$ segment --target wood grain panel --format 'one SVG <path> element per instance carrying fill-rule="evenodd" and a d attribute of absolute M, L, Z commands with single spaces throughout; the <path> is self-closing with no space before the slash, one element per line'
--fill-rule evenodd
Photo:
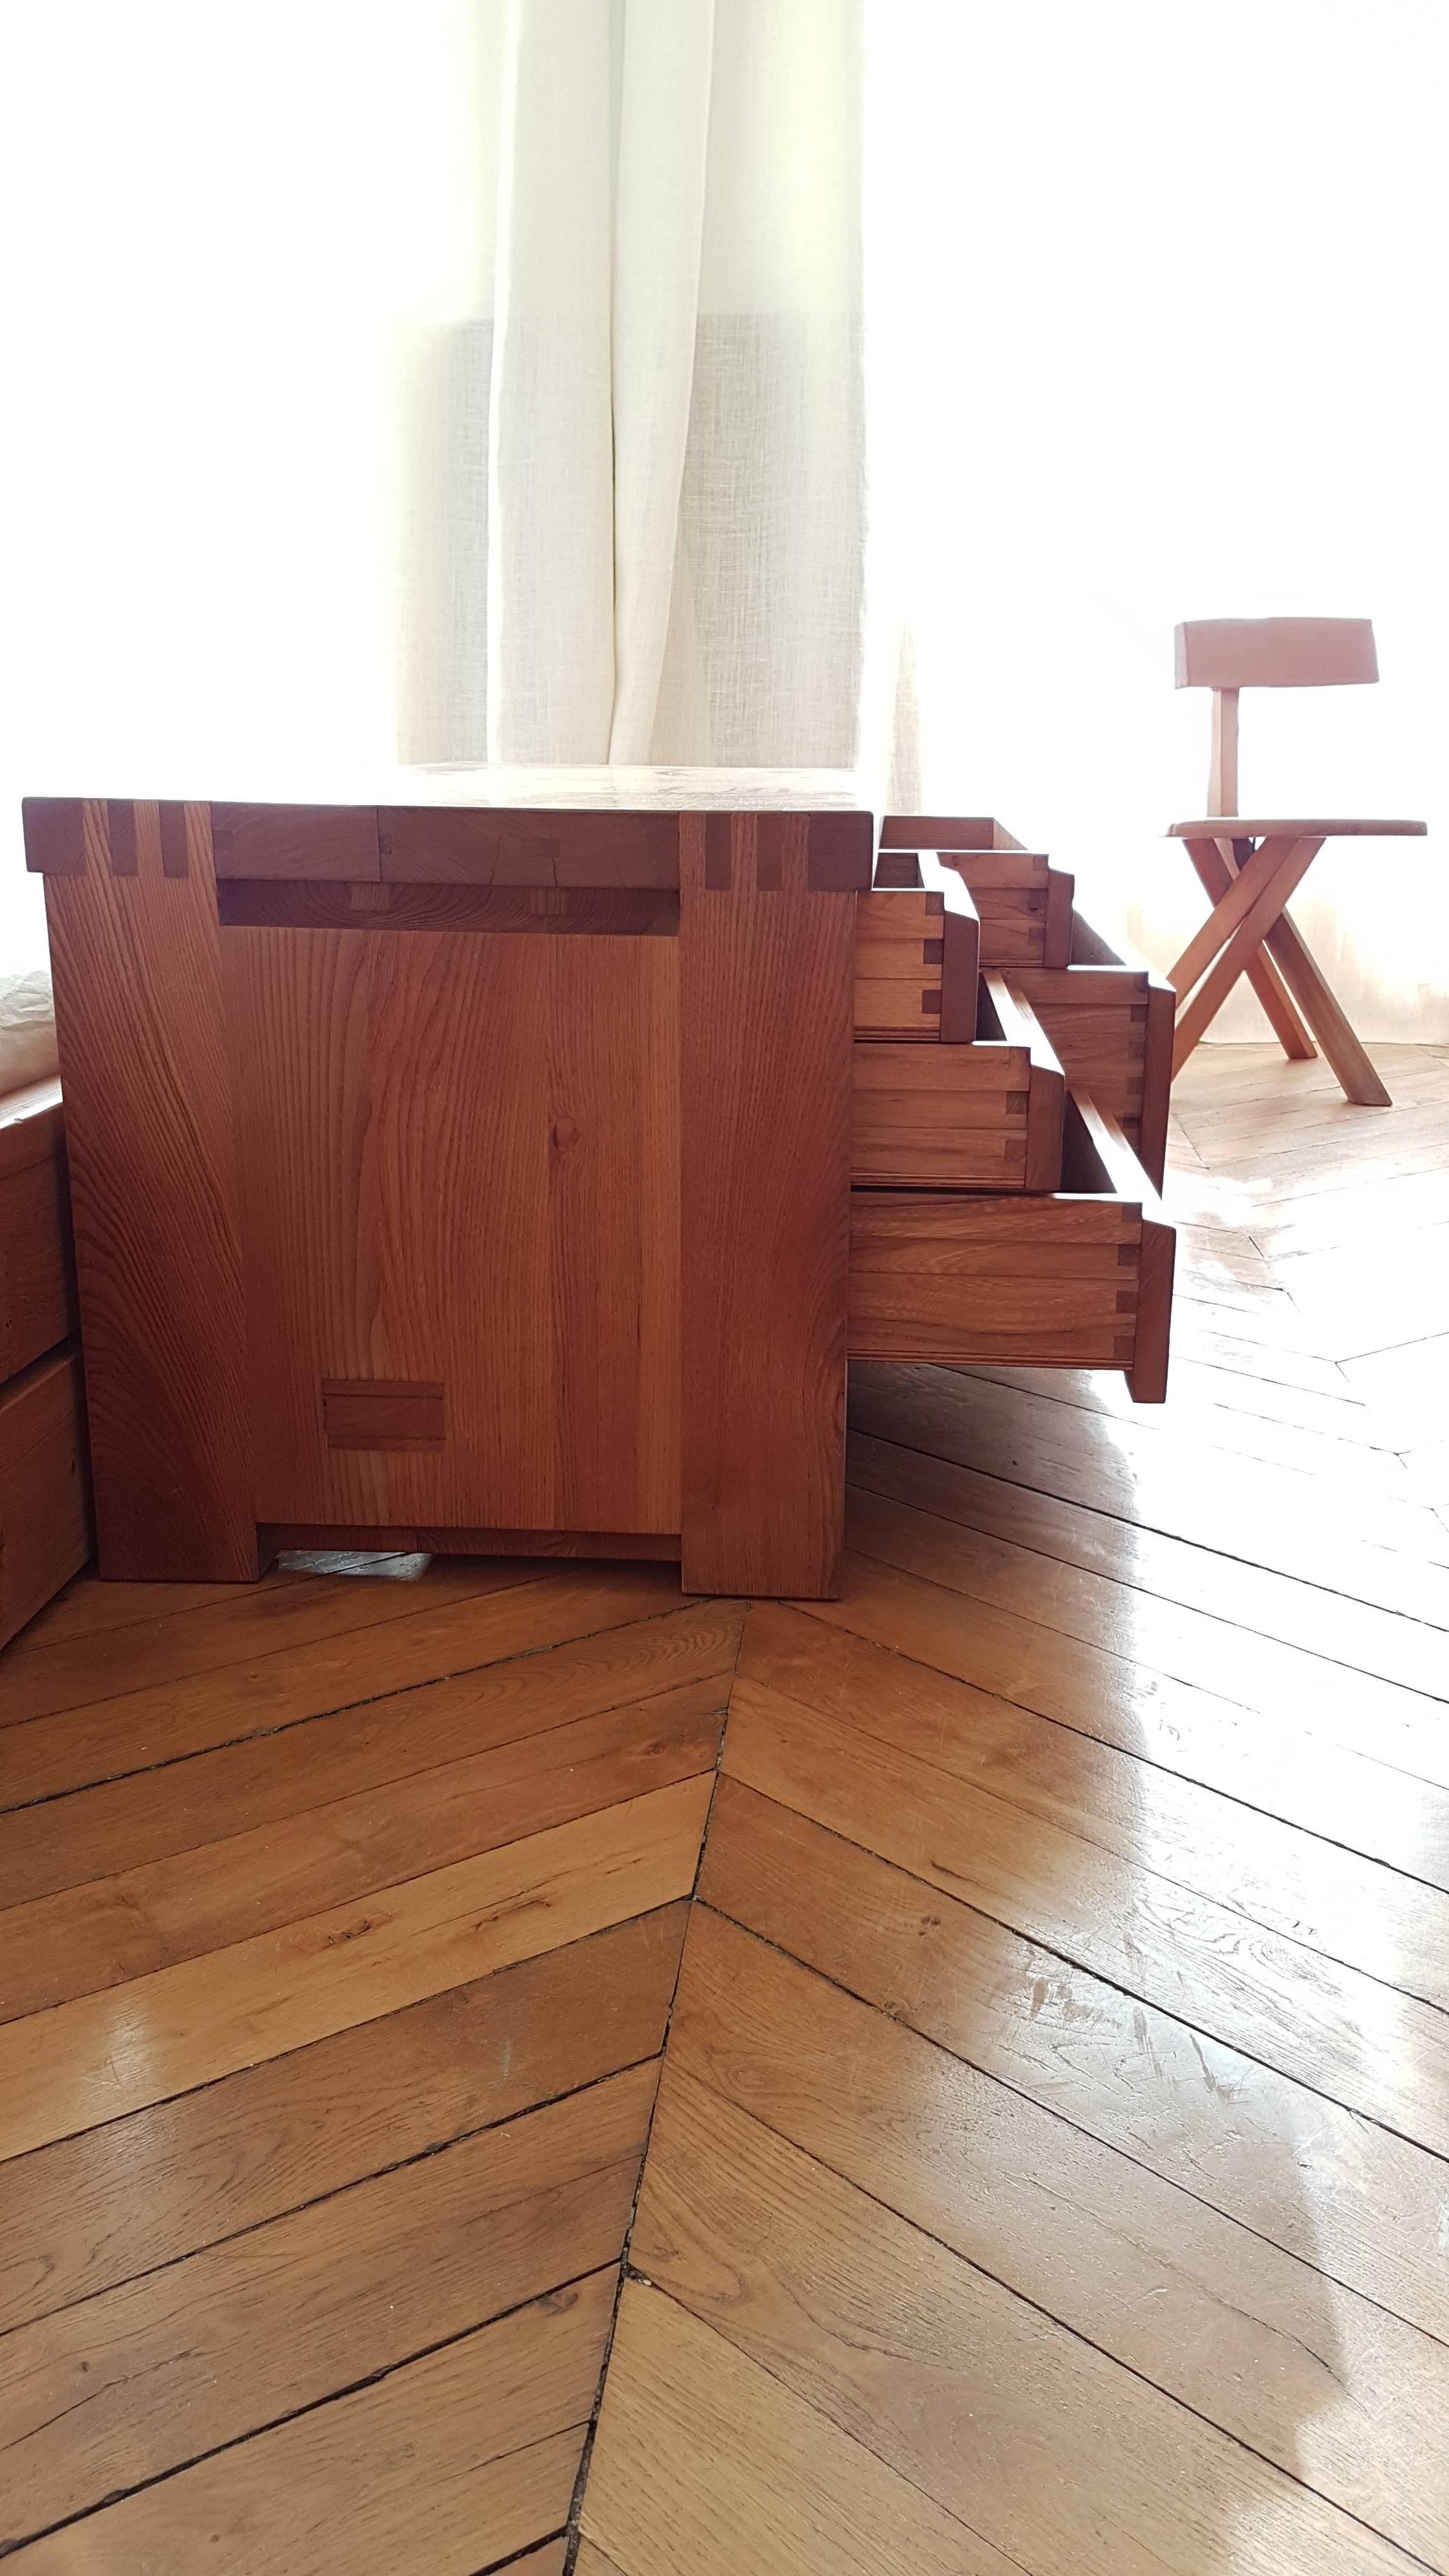
<path fill-rule="evenodd" d="M 156 806 L 136 807 L 137 875 L 117 878 L 110 870 L 104 806 L 85 806 L 85 872 L 47 877 L 47 911 L 56 993 L 101 1572 L 114 1577 L 251 1579 L 257 1571 L 237 1178 L 221 999 L 220 946 L 204 808 L 187 809 L 192 865 L 185 879 L 163 875 Z"/>
<path fill-rule="evenodd" d="M 656 2088 L 652 2062 L 269 2223 L 266 2227 L 16 2330 L 0 2346 L 0 2430 L 12 2463 L 7 2540 L 13 2542 L 439 2345 L 502 2312 L 618 2260 Z"/>
<path fill-rule="evenodd" d="M 221 927 L 355 928 L 390 935 L 400 930 L 474 931 L 541 936 L 605 935 L 676 936 L 678 927 L 678 891 L 610 887 L 513 886 L 463 883 L 233 879 L 218 885 Z"/>
<path fill-rule="evenodd" d="M 690 1590 L 826 1593 L 837 1582 L 842 1512 L 855 895 L 811 891 L 809 818 L 740 815 L 709 820 L 728 845 L 711 883 L 704 826 L 686 823 L 681 843 L 681 1114 L 685 1148 L 680 1216 L 683 1249 L 682 1580 Z"/>
<path fill-rule="evenodd" d="M 255 2576 L 264 2567 L 311 2576 L 467 2576 L 505 2556 L 520 2576 L 562 2569 L 562 2543 L 519 2560 L 514 2553 L 567 2515 L 613 2305 L 614 2273 L 610 2267 L 386 2374 L 373 2385 L 324 2404 L 42 2540 L 15 2560 L 31 2576 L 94 2576 L 100 2568 L 147 2570 L 149 2576 L 188 2576 L 201 2564 L 218 2576 Z"/>
<path fill-rule="evenodd" d="M 216 878 L 375 880 L 381 875 L 377 812 L 370 807 L 215 804 L 209 809 Z"/>
<path fill-rule="evenodd" d="M 87 1466 L 84 1388 L 79 1354 L 73 1346 L 36 1361 L 0 1391 L 0 1649 L 84 1565 L 92 1550 Z"/>
<path fill-rule="evenodd" d="M 238 1066 L 261 1520 L 285 1523 L 670 1533 L 678 1529 L 678 1135 L 675 1074 L 678 944 L 670 939 L 377 939 L 363 932 L 231 931 L 223 949 L 230 1025 Z M 446 1388 L 447 1439 L 432 1453 L 329 1450 L 321 1410 L 324 1379 L 432 1380 Z M 578 1381 L 587 1351 L 590 1393 Z"/>
<path fill-rule="evenodd" d="M 0 2212 L 8 2254 L 0 2269 L 0 2331 L 63 2308 L 352 2185 L 653 2056 L 662 2044 L 683 1938 L 685 1906 L 677 1902 L 218 2081 L 0 2167 Z"/>
<path fill-rule="evenodd" d="M 679 886 L 678 817 L 666 811 L 618 812 L 519 807 L 457 808 L 383 808 L 378 815 L 383 877 L 393 883 L 411 882 L 670 889 Z"/>

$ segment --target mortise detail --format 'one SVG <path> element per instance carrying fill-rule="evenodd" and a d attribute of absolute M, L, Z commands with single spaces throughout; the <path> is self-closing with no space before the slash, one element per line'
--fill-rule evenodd
<path fill-rule="evenodd" d="M 440 1447 L 445 1439 L 444 1395 L 441 1381 L 367 1380 L 322 1380 L 322 1421 L 328 1449 L 407 1450 Z"/>
<path fill-rule="evenodd" d="M 189 872 L 186 808 L 182 802 L 162 801 L 158 807 L 160 850 L 163 876 L 170 879 L 185 879 Z"/>
<path fill-rule="evenodd" d="M 133 877 L 138 873 L 136 828 L 134 805 L 127 801 L 113 800 L 107 803 L 107 828 L 110 872 L 115 877 Z"/>

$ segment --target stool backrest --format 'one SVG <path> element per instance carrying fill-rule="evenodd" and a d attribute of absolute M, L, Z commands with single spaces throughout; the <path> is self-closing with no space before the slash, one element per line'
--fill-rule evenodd
<path fill-rule="evenodd" d="M 1213 693 L 1212 746 L 1206 811 L 1211 815 L 1238 813 L 1238 693 L 1242 687 L 1295 687 L 1376 682 L 1379 676 L 1371 620 L 1341 618 L 1202 619 L 1176 626 L 1176 687 L 1209 687 Z"/>

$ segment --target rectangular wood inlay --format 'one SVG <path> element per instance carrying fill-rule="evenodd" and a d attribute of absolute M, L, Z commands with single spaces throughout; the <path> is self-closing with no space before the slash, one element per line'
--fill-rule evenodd
<path fill-rule="evenodd" d="M 443 1389 L 441 1382 L 324 1379 L 322 1383 L 324 1432 L 329 1449 L 408 1450 L 442 1445 L 445 1437 Z"/>

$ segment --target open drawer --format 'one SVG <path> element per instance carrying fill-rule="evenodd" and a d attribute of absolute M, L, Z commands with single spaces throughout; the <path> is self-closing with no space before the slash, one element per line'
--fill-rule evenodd
<path fill-rule="evenodd" d="M 1082 1092 L 1067 1099 L 1063 1130 L 1061 1191 L 1049 1194 L 852 1191 L 849 1350 L 851 1358 L 954 1364 L 1121 1369 L 1138 1401 L 1161 1401 L 1165 1396 L 1175 1237 L 1146 1174 L 1117 1122 Z"/>
<path fill-rule="evenodd" d="M 1032 1011 L 1013 994 L 1006 979 L 988 972 L 978 981 L 976 1038 L 972 1044 L 925 1046 L 857 1039 L 853 1051 L 852 1182 L 858 1187 L 1052 1191 L 1060 1184 L 1064 1101 L 1064 1075 Z"/>
<path fill-rule="evenodd" d="M 1161 1187 L 1165 1163 L 1175 1004 L 1173 989 L 1142 961 L 1109 944 L 1079 912 L 1072 913 L 1071 961 L 1065 966 L 1023 967 L 1012 972 L 1013 987 L 1037 1014 L 1073 1088 L 1087 1095 L 1120 1126 L 1154 1185 Z"/>
<path fill-rule="evenodd" d="M 932 853 L 967 885 L 978 919 L 981 966 L 1012 970 L 1024 966 L 1065 967 L 1071 954 L 1074 879 L 1071 874 L 1053 867 L 1045 853 L 1028 850 L 994 818 L 887 814 L 882 829 L 875 884 L 910 883 L 909 854 Z"/>

